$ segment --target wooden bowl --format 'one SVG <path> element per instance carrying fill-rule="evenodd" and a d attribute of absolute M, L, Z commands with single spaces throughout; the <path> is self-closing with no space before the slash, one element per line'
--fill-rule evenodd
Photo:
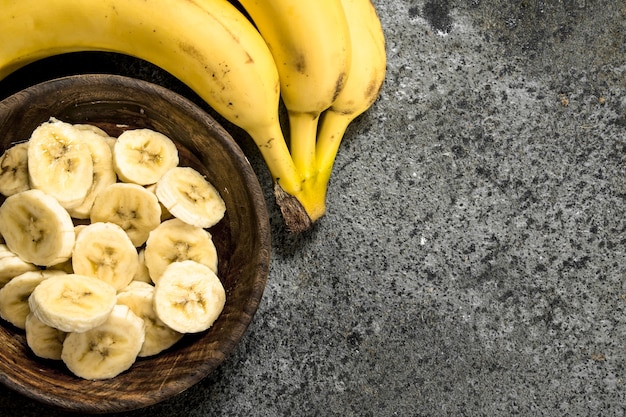
<path fill-rule="evenodd" d="M 120 412 L 144 407 L 175 396 L 200 381 L 220 365 L 241 339 L 256 311 L 264 290 L 270 263 L 270 239 L 269 222 L 263 194 L 258 181 L 244 154 L 229 134 L 208 115 L 188 100 L 162 87 L 130 78 L 111 75 L 80 75 L 57 79 L 28 88 L 0 102 L 0 154 L 13 143 L 27 139 L 35 128 L 52 116 L 69 123 L 92 123 L 116 137 L 124 129 L 145 127 L 159 131 L 173 139 L 179 148 L 181 163 L 198 169 L 216 186 L 225 201 L 227 209 L 224 219 L 210 230 L 219 255 L 219 276 L 226 290 L 226 303 L 222 314 L 210 329 L 202 333 L 186 336 L 172 348 L 152 358 L 139 358 L 129 370 L 111 380 L 95 381 L 83 380 L 70 373 L 61 361 L 47 361 L 35 357 L 27 347 L 24 332 L 0 320 L 0 383 L 27 397 L 57 408 L 84 413 Z"/>

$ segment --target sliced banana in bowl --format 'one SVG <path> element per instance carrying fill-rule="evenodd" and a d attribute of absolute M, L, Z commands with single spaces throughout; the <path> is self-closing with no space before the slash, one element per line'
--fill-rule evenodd
<path fill-rule="evenodd" d="M 195 333 L 203 331 L 211 327 L 222 311 L 226 296 L 223 286 L 213 271 L 205 265 L 192 260 L 174 262 L 167 266 L 155 287 L 153 304 L 156 315 L 170 328 L 181 333 Z"/>
<path fill-rule="evenodd" d="M 122 304 L 127 306 L 138 316 L 143 319 L 145 327 L 144 334 L 145 339 L 137 356 L 142 357 L 147 357 L 156 355 L 176 344 L 184 336 L 184 332 L 179 332 L 164 323 L 157 314 L 154 307 L 154 298 L 155 286 L 148 283 L 140 281 L 134 281 L 117 294 L 117 304 Z"/>
<path fill-rule="evenodd" d="M 90 213 L 90 219 L 92 223 L 99 222 L 106 222 L 113 223 L 121 227 L 128 235 L 134 246 L 139 247 L 147 240 L 149 233 L 161 223 L 161 210 L 159 202 L 155 194 L 140 185 L 131 183 L 116 183 L 110 185 L 101 191 L 94 200 Z"/>
<path fill-rule="evenodd" d="M 30 310 L 40 321 L 49 326 L 65 332 L 83 332 L 91 329 L 103 323 L 108 317 L 116 303 L 116 291 L 114 287 L 97 278 L 76 274 L 59 274 L 44 280 L 34 288 L 28 300 Z"/>
<path fill-rule="evenodd" d="M 0 317 L 21 329 L 25 329 L 26 318 L 31 312 L 29 304 L 29 298 L 33 291 L 43 280 L 55 275 L 65 274 L 62 271 L 49 269 L 45 270 L 39 270 L 28 271 L 16 276 L 0 289 Z"/>
<path fill-rule="evenodd" d="M 30 189 L 30 183 L 28 171 L 28 142 L 22 142 L 14 145 L 7 149 L 0 157 L 0 195 L 9 196 Z"/>
<path fill-rule="evenodd" d="M 92 328 L 82 332 L 72 332 L 66 335 L 62 344 L 61 359 L 74 374 L 89 380 L 102 380 L 112 378 L 129 369 L 135 361 L 144 341 L 145 336 L 144 327 L 144 320 L 138 316 L 126 305 L 116 304 L 104 322 Z"/>
<path fill-rule="evenodd" d="M 0 189 L 9 190 L 0 197 L 0 299 L 13 306 L 0 313 L 0 383 L 32 399 L 60 408 L 85 413 L 115 413 L 140 408 L 165 400 L 196 384 L 219 366 L 241 340 L 260 303 L 269 269 L 271 240 L 264 194 L 249 162 L 233 138 L 204 111 L 182 97 L 156 85 L 119 76 L 87 75 L 61 78 L 33 86 L 0 102 L 0 156 L 13 169 L 0 177 Z M 70 163 L 54 168 L 35 167 L 31 176 L 26 140 L 42 124 L 65 133 L 56 135 L 81 155 L 77 171 L 84 178 L 70 187 L 71 193 L 54 186 L 51 177 L 63 178 L 75 167 Z M 53 148 L 62 159 L 73 160 L 74 154 L 60 144 Z M 148 131 L 163 134 L 169 141 L 148 135 Z M 39 148 L 36 158 L 44 158 L 43 144 Z M 143 165 L 129 169 L 135 159 Z"/>
<path fill-rule="evenodd" d="M 52 118 L 50 121 L 43 123 L 36 128 L 30 136 L 27 152 L 29 181 L 32 188 L 38 189 L 53 197 L 66 209 L 76 207 L 82 203 L 92 186 L 94 169 L 91 155 L 91 151 L 80 132 L 70 124 Z"/>
<path fill-rule="evenodd" d="M 193 260 L 210 268 L 213 273 L 218 273 L 218 253 L 211 235 L 207 230 L 184 222 L 177 218 L 173 218 L 165 221 L 150 232 L 144 251 L 144 261 L 152 282 L 157 283 L 164 271 L 171 263 L 186 260 Z"/>
<path fill-rule="evenodd" d="M 224 215 L 226 208 L 223 200 L 214 186 L 195 169 L 188 167 L 176 167 L 167 171 L 158 181 L 156 185 L 156 195 L 161 203 L 163 204 L 170 214 L 191 225 L 203 228 L 210 228 L 219 222 Z"/>
<path fill-rule="evenodd" d="M 75 241 L 74 224 L 69 214 L 54 197 L 37 189 L 31 189 L 9 196 L 0 206 L 0 233 L 3 237 L 8 248 L 20 257 L 23 261 L 42 266 L 50 266 L 68 260 L 71 256 Z"/>
<path fill-rule="evenodd" d="M 148 185 L 156 183 L 168 170 L 177 166 L 179 162 L 178 153 L 175 143 L 167 136 L 151 129 L 144 129 L 125 130 L 117 139 L 113 148 L 113 162 L 116 173 L 124 182 Z"/>
<path fill-rule="evenodd" d="M 110 285 L 117 291 L 122 290 L 132 281 L 139 267 L 139 255 L 131 239 L 122 227 L 114 223 L 106 222 L 95 222 L 83 227 L 77 236 L 74 250 L 72 256 L 72 269 L 75 273 L 96 278 Z"/>

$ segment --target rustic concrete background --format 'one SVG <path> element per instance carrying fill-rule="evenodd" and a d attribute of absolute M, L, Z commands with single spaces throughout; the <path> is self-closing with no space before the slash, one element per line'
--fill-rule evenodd
<path fill-rule="evenodd" d="M 337 159 L 328 201 L 328 212 L 312 233 L 292 237 L 284 229 L 270 193 L 270 179 L 254 147 L 244 135 L 231 128 L 251 160 L 266 190 L 273 232 L 273 261 L 263 302 L 241 345 L 213 375 L 174 399 L 123 416 L 586 416 L 624 416 L 626 412 L 626 269 L 625 256 L 626 139 L 626 3 L 607 0 L 375 0 L 387 36 L 388 76 L 382 95 L 373 108 L 350 127 Z M 188 94 L 182 86 L 150 67 L 124 58 L 48 60 L 0 83 L 1 93 L 59 72 L 114 71 L 152 80 Z M 20 416 L 63 415 L 0 388 L 1 413 Z"/>

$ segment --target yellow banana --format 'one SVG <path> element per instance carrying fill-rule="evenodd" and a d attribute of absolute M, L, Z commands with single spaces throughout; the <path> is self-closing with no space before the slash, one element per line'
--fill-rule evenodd
<path fill-rule="evenodd" d="M 269 46 L 276 62 L 280 79 L 282 98 L 288 113 L 290 130 L 290 150 L 295 164 L 303 179 L 303 197 L 301 201 L 314 222 L 325 212 L 324 199 L 320 199 L 319 192 L 311 189 L 315 182 L 315 151 L 318 120 L 321 113 L 332 105 L 342 88 L 349 70 L 351 49 L 349 28 L 340 0 L 238 0 L 246 11 Z"/>
<path fill-rule="evenodd" d="M 370 50 L 369 44 L 383 41 L 380 23 L 374 13 L 375 21 L 364 12 L 353 11 L 339 0 L 319 0 L 312 2 L 293 0 L 261 1 L 241 0 L 259 30 L 234 6 L 225 0 L 56 0 L 47 8 L 38 0 L 0 0 L 0 67 L 0 80 L 26 64 L 48 56 L 77 51 L 111 51 L 140 58 L 161 67 L 189 86 L 219 114 L 248 133 L 258 146 L 274 180 L 276 199 L 289 230 L 296 232 L 307 230 L 325 211 L 326 190 L 332 166 L 343 131 L 337 119 L 343 119 L 345 124 L 365 109 L 352 108 L 348 103 L 367 101 L 362 94 L 370 93 L 371 104 L 378 94 L 377 83 L 351 71 L 345 89 L 346 77 L 351 67 L 364 65 L 363 58 L 352 58 L 352 44 L 358 44 L 358 55 L 373 58 L 375 68 L 380 68 L 381 57 Z M 290 144 L 288 148 L 280 125 L 278 107 L 281 95 L 289 114 Z M 319 115 L 331 106 L 321 126 L 320 136 L 316 145 Z M 383 42 L 382 74 L 384 78 L 384 46 Z M 349 19 L 345 16 L 345 11 L 354 15 Z M 367 17 L 367 23 L 357 20 Z M 323 133 L 334 130 L 334 135 Z"/>
<path fill-rule="evenodd" d="M 82 51 L 111 51 L 140 58 L 159 66 L 184 82 L 224 118 L 246 131 L 256 143 L 273 177 L 282 190 L 298 199 L 301 193 L 301 176 L 296 170 L 279 123 L 280 84 L 275 63 L 266 43 L 248 19 L 234 6 L 225 0 L 56 0 L 43 3 L 39 0 L 0 0 L 0 75 L 1 79 L 24 65 L 42 58 L 63 53 Z"/>
<path fill-rule="evenodd" d="M 386 72 L 386 57 L 384 33 L 376 11 L 370 0 L 340 0 L 343 6 L 349 26 L 351 39 L 353 44 L 350 69 L 345 85 L 332 105 L 321 117 L 316 146 L 317 185 L 319 192 L 325 192 L 340 143 L 349 124 L 357 117 L 369 109 L 376 100 L 384 81 Z"/>

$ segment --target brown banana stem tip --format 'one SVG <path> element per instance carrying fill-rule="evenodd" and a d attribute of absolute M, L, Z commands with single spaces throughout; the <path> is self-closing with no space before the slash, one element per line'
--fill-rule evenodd
<path fill-rule="evenodd" d="M 310 230 L 313 226 L 313 222 L 300 202 L 293 196 L 285 192 L 276 180 L 274 183 L 274 193 L 276 201 L 281 211 L 286 227 L 290 233 L 299 234 Z"/>

